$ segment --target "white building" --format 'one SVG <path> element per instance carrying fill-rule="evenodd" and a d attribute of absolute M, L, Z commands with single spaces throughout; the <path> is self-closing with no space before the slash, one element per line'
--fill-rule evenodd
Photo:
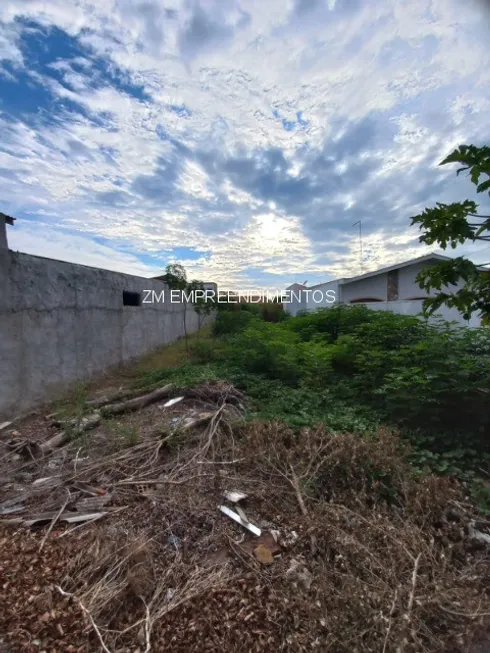
<path fill-rule="evenodd" d="M 285 310 L 293 316 L 302 311 L 312 311 L 340 303 L 349 304 L 363 304 L 372 309 L 388 311 L 408 315 L 416 315 L 422 312 L 423 300 L 431 295 L 419 288 L 416 278 L 421 270 L 451 258 L 435 254 L 431 254 L 353 277 L 335 280 L 308 287 L 301 284 L 293 284 L 287 288 L 287 300 L 284 304 Z M 475 315 L 467 322 L 457 310 L 443 305 L 435 314 L 449 321 L 455 321 L 466 326 L 480 326 L 481 320 Z"/>

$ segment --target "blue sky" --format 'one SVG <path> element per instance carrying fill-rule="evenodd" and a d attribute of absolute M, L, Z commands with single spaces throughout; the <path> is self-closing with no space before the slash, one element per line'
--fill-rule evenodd
<path fill-rule="evenodd" d="M 360 272 L 356 221 L 363 220 L 365 271 L 426 253 L 409 218 L 434 202 L 474 198 L 471 184 L 463 177 L 456 179 L 454 169 L 436 166 L 457 144 L 490 142 L 490 74 L 488 63 L 490 12 L 483 1 L 435 0 L 205 0 L 71 0 L 1 0 L 0 17 L 0 210 L 19 218 L 8 234 L 11 249 L 147 276 L 158 274 L 169 261 L 183 262 L 191 276 L 237 288 L 283 287 L 294 281 L 316 282 Z M 490 247 L 472 245 L 460 249 L 479 263 L 490 261 Z"/>

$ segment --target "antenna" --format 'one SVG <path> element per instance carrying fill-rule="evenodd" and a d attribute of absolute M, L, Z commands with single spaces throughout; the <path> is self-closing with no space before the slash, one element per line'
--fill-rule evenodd
<path fill-rule="evenodd" d="M 360 256 L 360 265 L 361 275 L 363 272 L 363 251 L 362 230 L 362 221 L 360 220 L 358 221 L 351 226 L 354 226 L 359 225 L 359 236 Z"/>

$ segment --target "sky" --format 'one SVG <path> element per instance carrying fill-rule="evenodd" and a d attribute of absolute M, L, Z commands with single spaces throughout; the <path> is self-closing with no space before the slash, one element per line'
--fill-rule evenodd
<path fill-rule="evenodd" d="M 283 288 L 294 282 L 316 283 L 361 272 L 358 221 L 362 221 L 364 272 L 438 250 L 420 245 L 418 228 L 410 225 L 410 217 L 436 203 L 475 198 L 472 184 L 452 166 L 437 166 L 457 145 L 490 143 L 490 6 L 479 0 L 279 0 L 1 0 L 0 9 L 0 210 L 18 219 L 7 235 L 13 250 L 149 277 L 162 273 L 167 263 L 182 262 L 190 276 L 228 288 Z M 490 262 L 490 246 L 465 245 L 449 255 L 465 254 L 478 263 Z"/>

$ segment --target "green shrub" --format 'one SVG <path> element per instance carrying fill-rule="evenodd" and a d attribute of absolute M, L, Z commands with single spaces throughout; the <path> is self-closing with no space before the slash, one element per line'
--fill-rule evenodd
<path fill-rule="evenodd" d="M 219 336 L 227 336 L 235 334 L 246 329 L 249 324 L 258 318 L 251 312 L 246 310 L 224 310 L 218 312 L 216 318 L 213 328 L 214 335 Z"/>
<path fill-rule="evenodd" d="M 214 341 L 206 340 L 198 340 L 191 345 L 189 350 L 192 363 L 200 364 L 209 363 L 219 359 L 220 353 L 216 343 Z"/>
<path fill-rule="evenodd" d="M 227 357 L 234 366 L 247 372 L 280 381 L 292 387 L 303 388 L 329 400 L 321 409 L 326 416 L 334 402 L 352 406 L 355 410 L 368 410 L 389 424 L 397 424 L 409 432 L 431 433 L 435 439 L 429 448 L 435 455 L 434 464 L 439 471 L 458 469 L 458 460 L 464 466 L 475 458 L 471 452 L 479 455 L 489 450 L 490 430 L 490 332 L 486 329 L 466 329 L 442 322 L 432 325 L 419 318 L 375 311 L 356 306 L 324 309 L 312 314 L 291 318 L 281 325 L 255 321 L 228 342 Z M 471 453 L 460 460 L 458 451 L 462 446 Z"/>
<path fill-rule="evenodd" d="M 490 434 L 490 355 L 481 353 L 474 355 L 479 343 L 480 334 L 473 330 L 429 327 L 424 339 L 391 355 L 392 369 L 386 371 L 383 384 L 377 391 L 384 398 L 387 414 L 400 421 L 418 425 L 423 424 L 426 428 L 441 427 L 448 430 L 467 431 L 484 439 L 485 434 Z"/>
<path fill-rule="evenodd" d="M 359 325 L 370 322 L 376 319 L 375 312 L 361 305 L 340 305 L 332 307 L 319 309 L 313 312 L 301 315 L 287 321 L 287 328 L 299 335 L 302 340 L 307 341 L 321 336 L 324 341 L 333 343 L 342 335 L 350 334 Z"/>
<path fill-rule="evenodd" d="M 231 341 L 228 356 L 230 362 L 246 371 L 264 375 L 272 379 L 279 379 L 291 385 L 297 384 L 302 375 L 301 366 L 302 348 L 298 337 L 293 333 L 284 329 L 282 325 L 274 324 L 261 321 L 256 321 Z"/>
<path fill-rule="evenodd" d="M 285 321 L 288 317 L 287 313 L 284 310 L 282 304 L 270 302 L 266 302 L 261 305 L 261 317 L 267 322 L 271 322 L 276 323 Z"/>
<path fill-rule="evenodd" d="M 224 336 L 211 344 L 205 341 L 191 348 L 191 360 L 200 365 L 188 365 L 172 370 L 155 370 L 147 375 L 145 382 L 175 382 L 178 386 L 218 378 L 228 379 L 247 394 L 251 414 L 269 419 L 281 419 L 296 427 L 324 423 L 332 429 L 349 430 L 364 433 L 380 423 L 397 426 L 412 444 L 412 460 L 415 465 L 467 478 L 470 470 L 485 462 L 490 451 L 490 330 L 461 328 L 442 322 L 434 326 L 419 318 L 372 310 L 361 306 L 338 306 L 274 323 L 260 318 L 258 305 L 235 305 L 233 310 L 219 310 L 214 333 Z"/>

